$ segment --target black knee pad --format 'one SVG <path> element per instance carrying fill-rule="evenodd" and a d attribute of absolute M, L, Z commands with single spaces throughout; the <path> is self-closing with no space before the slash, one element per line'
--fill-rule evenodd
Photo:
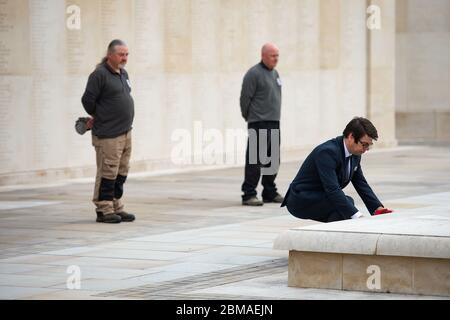
<path fill-rule="evenodd" d="M 118 175 L 115 181 L 114 196 L 116 199 L 120 199 L 122 197 L 123 193 L 123 185 L 125 182 L 127 178 L 127 176 Z"/>
<path fill-rule="evenodd" d="M 104 178 L 101 179 L 99 194 L 99 201 L 113 201 L 114 197 L 114 192 L 115 184 L 116 180 L 112 180 Z"/>

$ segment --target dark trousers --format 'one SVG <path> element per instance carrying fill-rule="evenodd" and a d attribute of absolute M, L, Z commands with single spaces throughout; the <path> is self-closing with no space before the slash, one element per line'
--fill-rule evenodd
<path fill-rule="evenodd" d="M 335 210 L 334 206 L 327 200 L 325 198 L 324 200 L 306 208 L 299 209 L 289 206 L 289 201 L 286 207 L 291 214 L 299 218 L 304 219 L 309 219 L 322 222 L 329 222 L 345 220 L 349 218 L 344 216 Z M 354 200 L 350 196 L 346 196 L 349 201 L 354 205 Z"/>
<path fill-rule="evenodd" d="M 267 133 L 267 155 L 269 158 L 272 154 L 272 148 L 278 148 L 280 151 L 280 137 L 274 141 L 271 138 L 271 134 L 272 130 L 279 130 L 280 126 L 279 121 L 263 121 L 259 122 L 248 123 L 249 134 L 249 138 L 247 146 L 246 154 L 245 175 L 245 179 L 242 185 L 243 194 L 242 199 L 245 200 L 257 195 L 256 189 L 261 175 L 261 167 L 270 167 L 272 163 L 264 164 L 262 165 L 259 152 L 260 142 L 260 130 L 265 129 Z M 263 188 L 262 197 L 267 200 L 272 200 L 277 194 L 277 190 L 275 180 L 277 173 L 270 175 L 262 174 L 262 184 Z M 257 142 L 257 150 L 251 150 L 256 151 L 257 157 L 257 163 L 250 163 L 249 150 L 251 146 L 250 143 L 251 129 L 255 130 Z M 279 158 L 278 160 L 277 168 L 279 164 Z M 255 147 L 255 144 L 251 145 Z"/>

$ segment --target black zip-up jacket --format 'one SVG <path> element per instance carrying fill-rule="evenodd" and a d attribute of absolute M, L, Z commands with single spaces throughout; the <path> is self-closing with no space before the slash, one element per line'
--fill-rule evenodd
<path fill-rule="evenodd" d="M 88 114 L 94 117 L 94 125 L 92 130 L 92 134 L 100 138 L 114 138 L 129 131 L 132 127 L 134 116 L 134 102 L 131 94 L 131 86 L 127 72 L 122 68 L 120 74 L 114 71 L 106 62 L 99 66 L 90 74 L 85 91 L 81 100 L 84 108 Z"/>

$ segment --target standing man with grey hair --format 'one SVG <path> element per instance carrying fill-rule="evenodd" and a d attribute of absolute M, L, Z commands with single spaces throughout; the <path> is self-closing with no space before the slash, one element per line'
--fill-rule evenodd
<path fill-rule="evenodd" d="M 86 89 L 82 98 L 82 103 L 86 112 L 94 119 L 87 125 L 92 126 L 92 143 L 95 148 L 97 169 L 93 201 L 96 207 L 97 222 L 109 223 L 130 222 L 135 220 L 135 216 L 124 211 L 124 206 L 121 200 L 123 193 L 123 186 L 127 178 L 132 147 L 131 132 L 134 115 L 134 102 L 131 94 L 131 86 L 128 75 L 124 68 L 128 58 L 128 49 L 126 43 L 116 39 L 109 44 L 106 55 L 90 75 L 87 84 Z"/>
<path fill-rule="evenodd" d="M 243 194 L 242 199 L 242 205 L 261 206 L 265 202 L 283 203 L 283 198 L 277 191 L 275 180 L 278 171 L 279 163 L 280 135 L 279 137 L 281 106 L 281 80 L 276 68 L 279 57 L 279 50 L 277 46 L 271 43 L 267 43 L 261 48 L 261 62 L 251 68 L 244 76 L 240 99 L 240 104 L 242 116 L 248 124 L 249 136 L 246 154 L 245 177 L 242 187 Z M 261 176 L 262 172 L 262 202 L 257 197 L 256 188 Z M 267 152 L 270 162 L 265 159 Z"/>

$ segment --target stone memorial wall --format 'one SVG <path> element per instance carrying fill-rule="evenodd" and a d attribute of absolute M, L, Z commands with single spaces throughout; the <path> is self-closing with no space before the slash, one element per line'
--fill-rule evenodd
<path fill-rule="evenodd" d="M 266 42 L 274 42 L 280 47 L 280 61 L 278 67 L 283 83 L 283 97 L 281 127 L 282 141 L 282 155 L 297 150 L 307 150 L 321 141 L 341 134 L 344 126 L 354 116 L 370 116 L 380 128 L 380 146 L 395 145 L 394 107 L 395 77 L 395 50 L 391 50 L 391 42 L 395 40 L 395 28 L 387 28 L 375 35 L 367 27 L 367 5 L 374 1 L 380 6 L 388 25 L 395 25 L 395 7 L 387 1 L 348 0 L 344 1 L 326 0 L 226 0 L 0 0 L 0 185 L 46 182 L 69 178 L 93 176 L 95 157 L 89 134 L 81 136 L 74 132 L 74 121 L 85 114 L 80 101 L 88 77 L 105 53 L 108 42 L 117 37 L 128 43 L 130 54 L 128 68 L 135 102 L 134 145 L 132 160 L 132 173 L 144 170 L 177 169 L 190 164 L 199 166 L 211 164 L 202 162 L 202 155 L 213 138 L 227 139 L 227 132 L 245 131 L 246 125 L 240 114 L 239 99 L 242 78 L 246 71 L 260 60 L 260 48 Z M 173 162 L 174 132 L 180 131 L 190 133 L 191 148 L 184 166 Z M 234 149 L 238 154 L 233 164 L 242 164 L 246 137 L 238 137 L 235 147 L 223 140 L 225 157 Z M 382 61 L 375 64 L 371 53 L 380 50 L 384 55 Z M 388 100 L 380 98 L 386 91 L 392 94 Z M 204 130 L 199 138 L 194 129 Z M 377 70 L 386 71 L 380 79 Z M 201 159 L 195 164 L 188 160 Z"/>
<path fill-rule="evenodd" d="M 397 62 L 396 73 L 396 135 L 400 141 L 411 142 L 423 141 L 428 142 L 450 142 L 450 0 L 433 0 L 425 2 L 416 0 L 412 1 L 396 1 L 396 58 Z"/>

